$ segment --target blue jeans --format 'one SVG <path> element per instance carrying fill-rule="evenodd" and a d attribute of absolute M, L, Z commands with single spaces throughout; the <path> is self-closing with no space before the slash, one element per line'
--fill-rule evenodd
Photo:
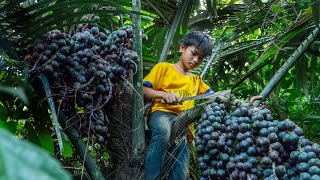
<path fill-rule="evenodd" d="M 151 138 L 150 143 L 147 149 L 146 157 L 144 167 L 144 180 L 159 180 L 161 175 L 161 171 L 165 171 L 168 170 L 168 176 L 169 180 L 187 180 L 189 173 L 189 160 L 190 156 L 189 151 L 189 146 L 186 138 L 181 141 L 176 147 L 173 155 L 167 154 L 174 157 L 172 159 L 172 164 L 168 165 L 170 167 L 164 167 L 165 163 L 165 158 L 167 153 L 171 132 L 172 126 L 175 120 L 176 115 L 160 111 L 156 111 L 151 114 L 149 121 L 149 127 L 151 134 Z"/>

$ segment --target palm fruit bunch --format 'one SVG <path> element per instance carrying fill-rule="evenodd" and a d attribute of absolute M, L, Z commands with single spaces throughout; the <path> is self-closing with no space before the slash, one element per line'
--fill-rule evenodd
<path fill-rule="evenodd" d="M 34 87 L 41 86 L 38 78 L 40 74 L 45 74 L 48 78 L 51 90 L 57 107 L 64 112 L 83 136 L 89 136 L 99 143 L 105 143 L 108 132 L 108 119 L 103 108 L 108 102 L 113 95 L 112 90 L 114 86 L 126 78 L 130 78 L 132 72 L 136 71 L 136 63 L 140 61 L 137 53 L 132 50 L 133 30 L 129 25 L 112 32 L 108 31 L 102 31 L 96 26 L 86 24 L 84 25 L 78 25 L 75 32 L 72 36 L 59 30 L 53 30 L 48 32 L 38 39 L 34 45 L 29 47 L 27 55 L 25 57 L 30 67 L 29 80 Z"/>
<path fill-rule="evenodd" d="M 245 180 L 249 179 L 254 180 L 262 179 L 271 180 L 277 179 L 300 180 L 313 180 L 320 179 L 320 145 L 310 141 L 303 136 L 303 130 L 291 120 L 287 119 L 280 121 L 273 118 L 269 109 L 244 106 L 238 107 L 231 112 L 226 108 L 224 103 L 213 102 L 207 105 L 203 114 L 197 125 L 196 130 L 195 144 L 197 151 L 197 161 L 202 173 L 200 180 L 221 179 L 221 180 L 236 179 Z"/>

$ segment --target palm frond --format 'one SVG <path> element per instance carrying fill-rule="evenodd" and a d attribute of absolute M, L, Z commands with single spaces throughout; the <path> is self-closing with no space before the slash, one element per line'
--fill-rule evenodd
<path fill-rule="evenodd" d="M 85 0 L 83 1 L 79 0 L 58 2 L 47 0 L 43 0 L 24 8 L 20 6 L 21 1 L 10 2 L 4 6 L 0 8 L 0 11 L 5 13 L 5 16 L 2 20 L 8 24 L 2 26 L 1 33 L 6 36 L 9 41 L 14 42 L 16 47 L 23 47 L 33 41 L 42 34 L 50 30 L 58 28 L 68 28 L 72 25 L 81 23 L 81 16 L 89 14 L 93 14 L 100 17 L 100 21 L 88 21 L 94 23 L 98 23 L 101 21 L 100 25 L 117 24 L 112 17 L 121 14 L 125 14 L 132 15 L 137 12 L 129 11 L 123 4 L 132 5 L 125 1 L 112 1 L 106 0 L 102 1 L 94 0 Z"/>
<path fill-rule="evenodd" d="M 313 17 L 314 18 L 315 24 L 319 25 L 320 13 L 320 1 L 318 0 L 312 0 L 312 6 L 311 4 Z"/>

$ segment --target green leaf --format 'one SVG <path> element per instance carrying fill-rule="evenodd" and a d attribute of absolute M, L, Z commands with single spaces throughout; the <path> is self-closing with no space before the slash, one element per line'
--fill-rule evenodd
<path fill-rule="evenodd" d="M 4 121 L 0 119 L 0 128 L 7 129 L 8 129 L 8 128 L 5 123 L 6 122 L 2 122 Z"/>
<path fill-rule="evenodd" d="M 63 145 L 64 143 L 62 154 L 64 158 L 72 158 L 73 156 L 73 152 L 72 143 L 71 145 L 70 141 L 68 141 L 64 139 L 63 140 Z"/>
<path fill-rule="evenodd" d="M 269 38 L 266 38 L 262 39 L 257 39 L 257 42 L 250 41 L 246 41 L 249 43 L 243 42 L 241 42 L 235 45 L 234 46 L 234 47 L 231 46 L 223 48 L 223 50 L 221 54 L 218 56 L 221 58 L 226 58 L 234 56 L 238 56 L 244 52 L 259 47 L 264 44 L 269 42 L 272 40 Z M 227 50 L 230 49 L 232 50 Z"/>
<path fill-rule="evenodd" d="M 41 179 L 42 180 L 71 180 L 70 176 L 61 166 L 57 160 L 41 149 L 30 143 L 16 138 L 12 135 L 6 131 L 0 129 L 0 168 L 0 179 L 29 180 Z"/>
<path fill-rule="evenodd" d="M 310 115 L 305 118 L 307 119 L 319 119 L 320 121 L 320 116 L 314 115 Z"/>
<path fill-rule="evenodd" d="M 49 152 L 49 153 L 53 155 L 54 153 L 54 147 L 53 140 L 48 130 L 44 128 L 38 129 L 34 129 L 34 128 L 30 123 L 26 123 L 25 128 L 27 131 L 27 137 L 29 141 L 33 143 L 38 145 Z"/>
<path fill-rule="evenodd" d="M 110 157 L 109 153 L 107 152 L 103 152 L 102 156 L 107 159 L 111 158 Z"/>
<path fill-rule="evenodd" d="M 50 132 L 40 132 L 38 136 L 39 142 L 42 148 L 46 149 L 49 153 L 53 155 L 54 153 L 54 147 L 53 140 L 50 134 L 48 133 Z"/>
<path fill-rule="evenodd" d="M 17 122 L 9 121 L 7 122 L 5 122 L 5 124 L 7 128 L 6 129 L 10 131 L 10 132 L 15 134 L 17 129 L 17 125 L 18 123 Z"/>
<path fill-rule="evenodd" d="M 291 76 L 292 77 L 282 79 L 281 84 L 281 88 L 285 89 L 289 89 L 292 84 L 294 83 L 295 79 L 295 78 Z"/>
<path fill-rule="evenodd" d="M 24 88 L 19 87 L 15 87 L 1 86 L 0 84 L 0 92 L 1 92 L 17 96 L 26 104 L 28 104 L 28 100 L 26 95 L 23 89 Z"/>
<path fill-rule="evenodd" d="M 315 22 L 315 24 L 319 25 L 320 13 L 320 1 L 318 0 L 312 0 L 311 6 L 312 8 L 312 12 Z"/>
<path fill-rule="evenodd" d="M 166 24 L 170 24 L 168 20 L 166 18 L 156 6 L 157 5 L 154 5 L 151 1 L 147 0 L 146 0 L 147 4 L 152 8 L 153 8 L 154 11 L 157 12 L 158 15 L 164 20 Z"/>
<path fill-rule="evenodd" d="M 6 110 L 2 104 L 0 104 L 0 121 L 6 121 L 8 117 Z"/>

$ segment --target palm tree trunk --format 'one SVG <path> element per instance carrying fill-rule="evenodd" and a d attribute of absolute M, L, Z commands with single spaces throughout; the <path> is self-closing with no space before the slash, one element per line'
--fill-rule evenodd
<path fill-rule="evenodd" d="M 133 78 L 133 83 L 136 93 L 133 93 L 133 109 L 132 113 L 133 117 L 132 126 L 132 155 L 134 159 L 142 159 L 143 151 L 145 147 L 145 136 L 143 106 L 143 96 L 142 81 L 143 77 L 142 50 L 142 39 L 140 34 L 141 30 L 141 18 L 139 14 L 134 14 L 132 21 L 134 25 L 134 31 L 133 48 L 140 58 L 140 60 L 137 64 L 137 71 Z M 140 12 L 141 8 L 141 4 L 140 0 L 133 0 L 132 3 L 133 11 Z"/>

